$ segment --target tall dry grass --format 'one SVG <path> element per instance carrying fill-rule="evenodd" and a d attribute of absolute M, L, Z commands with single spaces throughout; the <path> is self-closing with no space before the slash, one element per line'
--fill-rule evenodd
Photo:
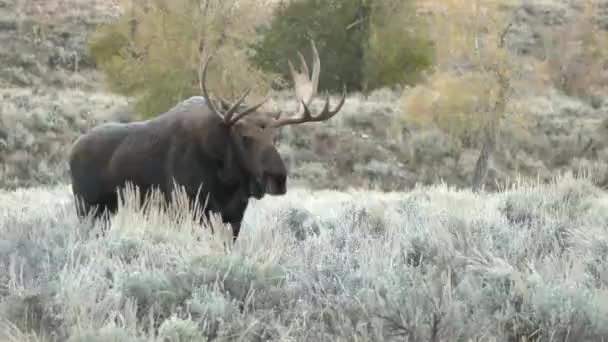
<path fill-rule="evenodd" d="M 225 239 L 193 225 L 180 210 L 141 212 L 131 194 L 103 236 L 97 237 L 99 227 L 77 223 L 68 186 L 0 192 L 0 315 L 3 320 L 3 341 L 112 341 L 307 340 L 329 341 L 416 340 L 446 341 L 463 340 L 598 340 L 608 334 L 607 260 L 608 254 L 608 196 L 585 179 L 563 177 L 550 184 L 516 184 L 494 194 L 475 194 L 438 185 L 405 193 L 351 192 L 292 190 L 285 196 L 254 201 L 246 214 L 242 235 L 234 246 L 224 247 Z"/>

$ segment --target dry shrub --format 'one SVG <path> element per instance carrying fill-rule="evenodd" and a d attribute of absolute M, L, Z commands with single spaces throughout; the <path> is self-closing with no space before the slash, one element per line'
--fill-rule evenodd
<path fill-rule="evenodd" d="M 475 166 L 472 184 L 474 189 L 480 188 L 487 178 L 489 167 L 488 161 L 496 149 L 498 134 L 505 122 L 527 123 L 526 111 L 515 110 L 513 100 L 516 94 L 515 81 L 521 79 L 523 72 L 520 62 L 506 46 L 505 41 L 513 22 L 510 11 L 504 11 L 504 0 L 477 0 L 473 1 L 448 0 L 420 8 L 426 11 L 431 10 L 428 16 L 433 28 L 431 33 L 437 46 L 435 59 L 436 63 L 435 74 L 429 77 L 427 84 L 403 96 L 402 109 L 408 120 L 421 124 L 431 124 L 445 132 L 456 146 L 467 148 L 480 146 L 481 150 Z"/>
<path fill-rule="evenodd" d="M 601 91 L 608 85 L 606 81 L 605 62 L 608 57 L 608 33 L 599 27 L 595 17 L 599 11 L 596 1 L 587 0 L 581 2 L 581 11 L 576 13 L 571 20 L 560 28 L 551 30 L 545 34 L 546 48 L 546 62 L 548 71 L 554 85 L 568 95 L 589 99 L 599 96 Z"/>
<path fill-rule="evenodd" d="M 505 30 L 508 26 L 507 20 L 498 8 L 500 1 L 478 0 L 473 4 L 459 0 L 446 0 L 429 8 L 428 4 L 424 7 L 420 4 L 420 10 L 432 10 L 427 16 L 433 27 L 430 33 L 436 43 L 435 58 L 436 66 L 434 74 L 430 75 L 426 82 L 403 94 L 401 102 L 401 107 L 407 121 L 425 125 L 432 124 L 448 134 L 456 142 L 462 142 L 465 146 L 473 144 L 482 129 L 494 124 L 503 117 L 511 79 L 515 76 L 512 57 L 502 43 Z"/>
<path fill-rule="evenodd" d="M 458 75 L 454 73 L 447 72 L 433 74 L 426 83 L 416 87 L 410 91 L 404 93 L 401 99 L 401 107 L 407 122 L 425 125 L 435 125 L 452 137 L 460 140 L 479 131 L 485 123 L 486 118 L 478 109 L 488 107 L 495 95 L 493 91 L 496 87 L 493 80 L 484 79 L 480 74 L 472 73 Z"/>
<path fill-rule="evenodd" d="M 403 93 L 400 102 L 404 123 L 425 126 L 434 126 L 440 129 L 457 142 L 462 142 L 464 148 L 476 146 L 477 142 L 476 138 L 481 131 L 493 118 L 491 111 L 498 99 L 500 87 L 496 79 L 487 77 L 483 74 L 471 72 L 459 74 L 455 72 L 443 72 L 431 75 L 425 83 Z M 510 121 L 515 132 L 522 128 L 527 127 L 530 121 L 521 109 L 521 103 L 511 102 L 507 106 Z"/>

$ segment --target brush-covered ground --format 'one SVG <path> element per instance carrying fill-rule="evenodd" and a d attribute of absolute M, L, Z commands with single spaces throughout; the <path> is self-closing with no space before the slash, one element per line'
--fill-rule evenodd
<path fill-rule="evenodd" d="M 216 223 L 214 235 L 184 219 L 189 213 L 174 208 L 165 214 L 155 209 L 139 210 L 131 193 L 104 235 L 98 235 L 100 227 L 77 222 L 68 185 L 0 192 L 0 316 L 3 320 L 0 336 L 3 341 L 192 341 L 218 340 L 349 341 L 599 341 L 608 336 L 608 196 L 586 179 L 567 176 L 545 185 L 518 184 L 498 192 L 475 194 L 438 185 L 401 193 L 314 191 L 294 188 L 284 197 L 269 197 L 254 202 L 247 212 L 242 234 L 235 245 L 227 244 L 228 232 Z"/>
<path fill-rule="evenodd" d="M 111 21 L 117 12 L 111 1 L 73 0 L 0 0 L 0 77 L 0 188 L 60 184 L 68 181 L 67 155 L 72 143 L 79 135 L 100 122 L 133 120 L 129 114 L 127 99 L 108 93 L 102 79 L 85 51 L 87 37 L 97 24 Z M 310 188 L 346 190 L 350 187 L 386 190 L 408 190 L 416 184 L 432 184 L 442 180 L 453 186 L 469 186 L 480 150 L 479 142 L 457 148 L 447 135 L 437 129 L 401 125 L 398 119 L 408 115 L 401 110 L 399 91 L 378 90 L 370 94 L 350 94 L 341 113 L 330 122 L 284 129 L 279 144 L 292 176 Z M 608 186 L 608 104 L 601 95 L 593 104 L 549 88 L 527 90 L 519 102 L 530 114 L 531 127 L 513 134 L 506 126 L 500 134 L 499 145 L 490 161 L 486 189 L 497 189 L 496 184 L 518 177 L 547 181 L 566 171 L 590 170 L 596 175 L 600 186 Z M 565 21 L 574 11 L 561 0 L 525 4 L 520 10 L 509 43 L 515 50 L 539 52 L 544 49 L 537 40 L 537 25 L 550 28 Z M 290 94 L 277 94 L 276 101 L 279 108 L 288 111 L 296 105 Z"/>
<path fill-rule="evenodd" d="M 284 128 L 277 143 L 291 176 L 311 188 L 344 190 L 353 187 L 388 191 L 411 189 L 417 183 L 429 185 L 441 181 L 464 188 L 470 184 L 480 147 L 459 148 L 454 146 L 446 134 L 434 128 L 400 127 L 394 123 L 403 115 L 399 108 L 398 94 L 385 90 L 366 96 L 353 94 L 349 96 L 341 113 L 329 122 Z M 104 92 L 93 92 L 76 89 L 49 89 L 38 92 L 31 88 L 6 88 L 0 90 L 3 100 L 0 104 L 0 189 L 65 183 L 69 181 L 67 157 L 74 140 L 96 124 L 109 121 L 128 121 L 127 100 Z M 515 134 L 506 129 L 500 132 L 500 145 L 492 157 L 485 187 L 496 191 L 496 185 L 517 177 L 547 181 L 564 172 L 592 171 L 601 187 L 608 187 L 608 106 L 595 109 L 580 101 L 555 92 L 549 95 L 526 99 L 527 108 L 534 112 L 535 126 Z M 287 94 L 277 94 L 276 104 L 288 113 L 296 105 Z M 313 103 L 314 110 L 320 109 L 323 103 L 319 100 Z"/>

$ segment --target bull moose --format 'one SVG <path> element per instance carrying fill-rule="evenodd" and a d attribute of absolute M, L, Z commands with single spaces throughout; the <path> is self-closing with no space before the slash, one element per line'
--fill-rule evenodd
<path fill-rule="evenodd" d="M 238 237 L 242 219 L 250 198 L 261 199 L 265 194 L 281 195 L 286 193 L 287 171 L 280 154 L 274 145 L 276 131 L 283 126 L 328 120 L 338 113 L 345 102 L 346 88 L 336 108 L 329 110 L 329 97 L 319 115 L 312 115 L 309 106 L 317 92 L 320 69 L 320 60 L 314 41 L 310 40 L 313 53 L 312 76 L 302 54 L 298 51 L 303 70 L 295 70 L 292 63 L 288 60 L 298 106 L 294 116 L 284 117 L 257 110 L 268 100 L 268 96 L 256 104 L 249 106 L 242 103 L 252 88 L 245 91 L 233 105 L 219 96 L 219 104 L 209 96 L 206 84 L 207 69 L 211 56 L 207 58 L 199 75 L 200 85 L 205 101 L 191 101 L 175 107 L 149 120 L 129 123 L 106 123 L 93 128 L 74 142 L 69 157 L 69 166 L 77 215 L 81 219 L 90 214 L 95 218 L 116 212 L 118 205 L 118 190 L 123 189 L 129 183 L 136 185 L 145 199 L 154 188 L 160 190 L 166 202 L 171 201 L 171 194 L 176 184 L 184 189 L 190 202 L 206 203 L 202 217 L 208 217 L 209 212 L 219 213 L 223 222 L 231 224 L 234 241 Z"/>

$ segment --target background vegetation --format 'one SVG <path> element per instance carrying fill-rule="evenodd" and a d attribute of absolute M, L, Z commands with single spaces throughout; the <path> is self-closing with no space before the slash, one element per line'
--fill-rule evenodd
<path fill-rule="evenodd" d="M 322 86 L 328 91 L 347 80 L 340 73 L 359 78 L 341 115 L 330 122 L 301 130 L 285 129 L 279 142 L 290 164 L 292 178 L 310 186 L 344 188 L 351 186 L 404 190 L 418 183 L 432 183 L 442 180 L 454 185 L 496 189 L 496 184 L 515 177 L 550 179 L 563 171 L 592 172 L 600 185 L 606 184 L 608 126 L 605 117 L 602 51 L 606 41 L 601 3 L 586 1 L 570 7 L 560 2 L 537 4 L 497 1 L 405 1 L 383 0 L 327 3 L 327 8 L 314 1 L 269 1 L 266 7 L 256 7 L 247 1 L 185 1 L 167 4 L 162 1 L 119 2 L 117 7 L 99 3 L 89 7 L 85 0 L 45 2 L 35 0 L 14 2 L 0 8 L 1 19 L 0 39 L 8 47 L 0 55 L 5 67 L 0 73 L 3 99 L 0 132 L 1 183 L 7 187 L 63 182 L 66 178 L 65 148 L 81 132 L 105 120 L 128 121 L 157 114 L 198 92 L 197 75 L 201 54 L 214 53 L 209 85 L 230 99 L 247 86 L 258 85 L 255 96 L 275 89 L 273 106 L 289 112 L 294 106 L 285 72 L 287 57 L 296 60 L 295 51 L 300 50 L 308 57 L 307 37 L 316 37 L 323 62 Z M 293 8 L 307 8 L 311 14 L 284 20 L 277 13 L 294 13 Z M 351 6 L 351 11 L 331 12 L 339 6 Z M 329 30 L 328 18 L 341 22 Z M 345 58 L 356 60 L 358 64 L 336 62 Z M 351 48 L 330 48 L 349 42 Z M 567 48 L 581 45 L 584 49 Z"/>
<path fill-rule="evenodd" d="M 509 340 L 513 341 L 598 340 L 607 335 L 606 263 L 608 215 L 608 110 L 605 63 L 607 16 L 605 0 L 565 1 L 450 0 L 274 1 L 227 0 L 131 1 L 53 0 L 0 0 L 0 173 L 0 219 L 0 341 L 76 341 L 309 340 Z M 186 213 L 179 207 L 167 214 L 140 211 L 132 198 L 124 203 L 106 235 L 98 237 L 99 227 L 77 222 L 69 189 L 66 159 L 73 139 L 99 122 L 130 121 L 154 115 L 199 92 L 197 81 L 200 58 L 214 53 L 209 83 L 214 91 L 233 99 L 243 88 L 257 85 L 255 97 L 271 89 L 275 95 L 270 105 L 288 113 L 296 107 L 285 70 L 288 57 L 297 63 L 297 49 L 309 57 L 307 37 L 316 37 L 322 60 L 322 89 L 332 94 L 347 82 L 350 92 L 341 114 L 326 123 L 282 130 L 278 144 L 290 172 L 288 195 L 251 202 L 238 243 L 225 245 L 226 234 L 212 235 L 182 219 Z M 555 177 L 567 173 L 587 177 Z"/>
<path fill-rule="evenodd" d="M 181 100 L 200 93 L 198 78 L 201 61 L 210 55 L 215 56 L 209 72 L 209 83 L 214 91 L 228 97 L 236 97 L 248 87 L 256 85 L 254 95 L 265 95 L 271 75 L 251 66 L 245 47 L 263 13 L 263 6 L 255 1 L 221 0 L 196 1 L 188 0 L 172 1 L 122 1 L 124 11 L 116 22 L 100 25 L 88 40 L 88 53 L 105 74 L 111 90 L 126 96 L 135 96 L 134 111 L 141 116 L 150 117 L 167 110 Z"/>
<path fill-rule="evenodd" d="M 289 165 L 291 180 L 310 187 L 400 189 L 443 181 L 452 185 L 497 190 L 497 185 L 518 177 L 547 181 L 566 171 L 591 173 L 600 187 L 608 184 L 608 127 L 603 47 L 606 43 L 606 22 L 601 1 L 583 1 L 571 6 L 560 1 L 537 3 L 498 1 L 407 1 L 383 0 L 318 2 L 310 0 L 270 1 L 263 7 L 248 1 L 130 1 L 108 2 L 23 0 L 0 6 L 0 40 L 7 48 L 0 52 L 0 61 L 7 67 L 0 70 L 2 104 L 0 119 L 0 183 L 4 188 L 66 182 L 66 154 L 77 135 L 96 124 L 110 120 L 127 121 L 153 116 L 200 92 L 197 81 L 200 58 L 213 52 L 209 86 L 227 98 L 235 98 L 245 87 L 256 86 L 251 101 L 270 90 L 276 95 L 268 105 L 287 114 L 296 106 L 285 70 L 288 58 L 297 63 L 297 49 L 309 58 L 308 36 L 316 38 L 323 63 L 321 88 L 331 93 L 348 82 L 349 98 L 341 114 L 329 122 L 309 126 L 306 130 L 284 129 L 278 143 Z"/>
<path fill-rule="evenodd" d="M 430 66 L 432 55 L 431 41 L 422 34 L 424 23 L 416 18 L 413 1 L 377 0 L 358 1 L 336 0 L 327 1 L 309 0 L 283 2 L 264 10 L 256 1 L 181 0 L 173 2 L 164 1 L 144 2 L 123 1 L 124 11 L 117 21 L 99 26 L 89 40 L 88 53 L 106 75 L 111 90 L 126 96 L 138 96 L 133 110 L 146 118 L 167 110 L 176 103 L 199 92 L 198 73 L 201 58 L 210 54 L 220 56 L 214 62 L 215 78 L 209 77 L 215 90 L 227 96 L 244 91 L 245 87 L 255 85 L 257 95 L 263 95 L 274 80 L 276 88 L 286 87 L 285 81 L 290 80 L 287 59 L 300 61 L 296 52 L 301 51 L 310 61 L 309 40 L 314 39 L 318 48 L 324 71 L 320 78 L 320 90 L 341 91 L 344 86 L 353 91 L 384 86 L 395 86 L 406 80 L 414 80 L 424 68 Z"/>
<path fill-rule="evenodd" d="M 320 75 L 320 90 L 340 92 L 345 84 L 350 91 L 374 89 L 386 86 L 394 86 L 415 80 L 432 62 L 432 42 L 424 34 L 427 24 L 415 16 L 415 5 L 413 1 L 379 0 L 363 0 L 359 1 L 337 0 L 326 1 L 312 0 L 302 1 L 281 2 L 275 9 L 271 21 L 258 31 L 259 37 L 253 45 L 254 55 L 253 59 L 265 71 L 280 73 L 286 80 L 290 78 L 286 60 L 297 58 L 296 51 L 301 50 L 305 57 L 310 61 L 310 52 L 301 48 L 308 46 L 309 39 L 314 39 L 317 44 L 324 72 Z"/>

